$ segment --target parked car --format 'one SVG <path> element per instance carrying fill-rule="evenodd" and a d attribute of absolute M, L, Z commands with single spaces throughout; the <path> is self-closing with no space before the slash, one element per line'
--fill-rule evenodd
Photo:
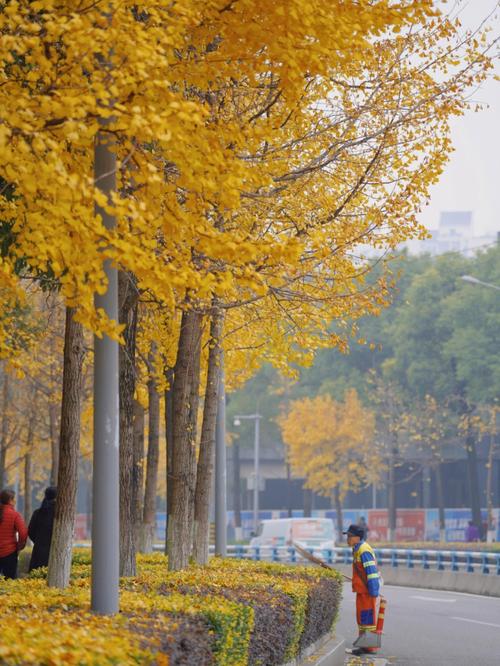
<path fill-rule="evenodd" d="M 290 546 L 295 543 L 304 548 L 318 550 L 332 549 L 335 545 L 335 534 L 333 522 L 330 518 L 285 518 L 264 520 L 260 524 L 257 534 L 250 541 L 250 546 L 273 547 L 283 547 Z"/>

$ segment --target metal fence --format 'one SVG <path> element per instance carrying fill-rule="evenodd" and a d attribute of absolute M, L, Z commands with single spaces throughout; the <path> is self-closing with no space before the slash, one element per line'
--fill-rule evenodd
<path fill-rule="evenodd" d="M 417 568 L 426 570 L 449 571 L 500 575 L 500 552 L 445 550 L 378 549 L 374 548 L 378 564 L 382 566 Z M 302 564 L 306 561 L 294 547 L 281 547 L 238 545 L 227 545 L 227 557 L 252 560 Z M 320 550 L 307 549 L 311 553 L 331 565 L 352 564 L 352 552 L 350 548 L 337 547 L 332 549 Z M 91 546 L 89 542 L 74 543 L 75 547 L 87 548 Z M 164 552 L 164 544 L 156 543 L 153 548 L 156 551 Z M 214 547 L 210 545 L 210 554 L 214 555 Z"/>
<path fill-rule="evenodd" d="M 378 563 L 383 566 L 430 569 L 437 570 L 500 575 L 500 552 L 496 553 L 476 551 L 438 550 L 382 549 L 374 548 Z M 287 563 L 303 563 L 304 560 L 293 547 L 277 547 L 238 545 L 227 546 L 227 557 Z M 336 548 L 325 550 L 310 550 L 311 553 L 332 565 L 352 563 L 352 552 L 350 548 Z"/>

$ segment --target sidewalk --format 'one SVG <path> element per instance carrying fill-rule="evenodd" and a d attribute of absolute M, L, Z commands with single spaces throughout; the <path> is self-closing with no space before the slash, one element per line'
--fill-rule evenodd
<path fill-rule="evenodd" d="M 305 650 L 302 654 L 292 661 L 288 662 L 282 666 L 343 666 L 345 662 L 345 650 L 346 644 L 344 639 L 331 634 L 328 634 Z"/>

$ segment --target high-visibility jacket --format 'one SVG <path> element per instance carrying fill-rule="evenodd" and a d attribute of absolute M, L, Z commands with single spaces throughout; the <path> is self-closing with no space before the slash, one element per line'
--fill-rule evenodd
<path fill-rule="evenodd" d="M 375 555 L 373 550 L 369 544 L 365 541 L 361 541 L 353 547 L 353 567 L 352 586 L 353 592 L 360 594 L 368 594 L 373 597 L 378 597 L 380 588 L 380 575 L 378 571 Z"/>

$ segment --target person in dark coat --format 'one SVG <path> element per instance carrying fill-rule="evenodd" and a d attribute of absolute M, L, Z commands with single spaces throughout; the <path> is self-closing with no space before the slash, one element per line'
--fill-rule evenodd
<path fill-rule="evenodd" d="M 40 507 L 33 512 L 28 528 L 28 535 L 34 544 L 29 567 L 29 571 L 39 567 L 48 566 L 53 526 L 57 488 L 52 486 L 46 488 L 44 499 Z"/>
<path fill-rule="evenodd" d="M 465 531 L 465 538 L 467 542 L 476 542 L 480 541 L 480 534 L 477 525 L 471 520 L 468 521 L 468 526 Z"/>
<path fill-rule="evenodd" d="M 366 520 L 364 516 L 361 516 L 358 521 L 358 525 L 363 528 L 365 533 L 364 535 L 364 539 L 367 540 L 368 538 L 369 528 L 367 524 Z"/>

